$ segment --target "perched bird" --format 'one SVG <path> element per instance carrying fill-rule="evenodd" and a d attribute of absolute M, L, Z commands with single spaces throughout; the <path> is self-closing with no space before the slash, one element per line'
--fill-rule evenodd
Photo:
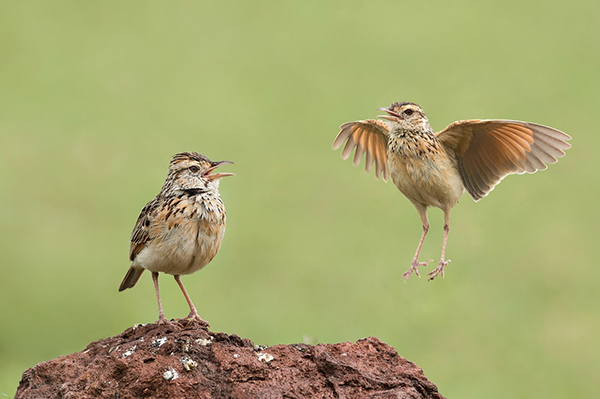
<path fill-rule="evenodd" d="M 378 108 L 388 114 L 379 117 L 387 121 L 368 119 L 343 124 L 333 144 L 333 149 L 338 149 L 345 143 L 342 153 L 342 159 L 348 158 L 355 147 L 353 162 L 356 167 L 366 153 L 365 169 L 369 172 L 375 162 L 375 175 L 386 181 L 389 176 L 398 188 L 415 206 L 420 216 L 423 232 L 409 270 L 403 275 L 405 282 L 414 271 L 419 277 L 418 266 L 424 266 L 433 261 L 419 262 L 418 258 L 429 227 L 427 208 L 431 206 L 439 208 L 444 212 L 444 233 L 441 257 L 438 267 L 429 274 L 431 280 L 440 274 L 444 277 L 444 268 L 450 260 L 444 260 L 450 222 L 450 210 L 457 204 L 465 189 L 476 202 L 487 195 L 505 176 L 512 174 L 533 173 L 547 168 L 547 164 L 555 163 L 571 145 L 567 142 L 571 137 L 561 131 L 539 124 L 510 120 L 467 120 L 454 122 L 438 133 L 434 133 L 424 112 L 417 104 L 409 102 L 395 102 L 388 108 Z"/>
<path fill-rule="evenodd" d="M 220 166 L 233 163 L 229 161 L 212 161 L 203 155 L 193 152 L 184 152 L 172 156 L 167 177 L 159 194 L 142 209 L 131 236 L 130 249 L 130 259 L 132 263 L 120 286 L 119 291 L 131 288 L 136 284 L 145 269 L 151 271 L 159 308 L 159 324 L 169 323 L 164 315 L 161 303 L 158 284 L 158 273 L 161 272 L 173 275 L 190 307 L 189 320 L 195 320 L 204 325 L 209 325 L 199 315 L 181 281 L 180 276 L 194 273 L 208 264 L 218 252 L 225 232 L 226 220 L 225 208 L 218 189 L 221 178 L 234 175 L 233 173 L 211 173 Z"/>

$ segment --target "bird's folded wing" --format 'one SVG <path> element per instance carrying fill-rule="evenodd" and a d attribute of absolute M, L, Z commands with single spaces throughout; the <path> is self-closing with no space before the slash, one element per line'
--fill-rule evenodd
<path fill-rule="evenodd" d="M 453 123 L 436 135 L 441 144 L 454 152 L 458 161 L 459 171 L 466 189 L 476 201 L 487 195 L 506 175 L 516 173 L 521 174 L 526 172 L 531 173 L 546 169 L 548 164 L 554 163 L 565 154 L 564 151 L 571 147 L 567 141 L 572 137 L 560 131 L 546 126 L 526 122 L 507 120 L 466 120 Z"/>
<path fill-rule="evenodd" d="M 149 202 L 142 210 L 138 218 L 130 239 L 130 260 L 133 261 L 137 255 L 148 243 L 150 236 L 150 228 L 151 220 L 159 204 L 156 198 Z"/>
<path fill-rule="evenodd" d="M 364 153 L 366 153 L 365 169 L 370 172 L 373 163 L 375 163 L 375 174 L 378 179 L 381 175 L 386 182 L 390 174 L 387 162 L 387 150 L 389 131 L 389 127 L 385 122 L 378 120 L 362 120 L 360 121 L 346 123 L 340 126 L 340 131 L 333 143 L 333 149 L 338 149 L 345 143 L 341 156 L 344 160 L 349 157 L 355 147 L 356 147 L 353 159 L 353 163 L 355 166 L 359 164 Z"/>

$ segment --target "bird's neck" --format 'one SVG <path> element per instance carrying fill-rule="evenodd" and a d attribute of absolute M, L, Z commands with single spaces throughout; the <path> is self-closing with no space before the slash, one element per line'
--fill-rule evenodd
<path fill-rule="evenodd" d="M 177 197 L 179 198 L 188 197 L 188 198 L 201 196 L 204 197 L 219 197 L 218 190 L 214 189 L 210 187 L 184 187 L 173 185 L 165 185 L 161 191 L 160 195 L 164 197 Z"/>
<path fill-rule="evenodd" d="M 390 137 L 395 137 L 400 140 L 418 140 L 422 139 L 427 140 L 437 140 L 433 131 L 431 127 L 427 123 L 427 126 L 415 128 L 405 128 L 400 126 L 394 127 L 390 130 Z"/>
<path fill-rule="evenodd" d="M 201 195 L 208 196 L 219 196 L 219 180 L 211 180 L 213 181 L 206 180 L 202 181 L 200 185 L 196 184 L 191 184 L 184 180 L 179 179 L 167 178 L 164 183 L 161 189 L 161 195 L 166 197 L 169 196 L 188 196 L 188 197 Z"/>
<path fill-rule="evenodd" d="M 433 150 L 439 149 L 440 145 L 433 131 L 429 128 L 428 130 L 414 129 L 392 129 L 390 132 L 390 136 L 388 144 L 388 151 L 404 158 L 427 158 Z"/>
<path fill-rule="evenodd" d="M 199 188 L 195 187 L 193 188 L 180 189 L 176 191 L 179 192 L 183 193 L 188 196 L 194 196 L 202 194 L 207 194 L 211 191 L 205 188 Z"/>

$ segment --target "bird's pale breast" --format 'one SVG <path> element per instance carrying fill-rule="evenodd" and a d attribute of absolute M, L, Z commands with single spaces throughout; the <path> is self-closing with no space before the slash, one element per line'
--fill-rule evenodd
<path fill-rule="evenodd" d="M 150 240 L 145 248 L 136 257 L 133 263 L 151 271 L 162 272 L 174 275 L 181 275 L 194 273 L 204 267 L 214 258 L 220 247 L 225 231 L 225 210 L 221 199 L 208 201 L 201 196 L 183 199 L 170 207 L 166 206 L 161 209 L 153 220 L 150 229 Z"/>
<path fill-rule="evenodd" d="M 447 154 L 441 147 L 432 145 L 432 143 L 411 140 L 398 143 L 391 142 L 388 154 L 388 162 L 392 180 L 398 188 L 411 202 L 425 206 L 432 206 L 444 209 L 450 209 L 455 206 L 464 191 L 463 184 L 456 167 L 456 161 Z"/>

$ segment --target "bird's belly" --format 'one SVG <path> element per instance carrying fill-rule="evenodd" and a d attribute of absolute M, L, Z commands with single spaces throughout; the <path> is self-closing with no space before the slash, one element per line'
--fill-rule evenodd
<path fill-rule="evenodd" d="M 160 239 L 155 239 L 137 255 L 133 262 L 150 271 L 167 273 L 173 275 L 183 275 L 193 273 L 201 269 L 211 261 L 219 250 L 225 231 L 225 224 L 218 226 L 205 220 L 190 220 L 185 223 L 180 224 L 162 232 Z"/>
<path fill-rule="evenodd" d="M 464 190 L 462 181 L 454 164 L 446 157 L 439 157 L 435 159 L 393 156 L 388 159 L 392 180 L 398 188 L 411 202 L 425 206 L 432 206 L 444 209 L 450 209 L 457 204 Z"/>

